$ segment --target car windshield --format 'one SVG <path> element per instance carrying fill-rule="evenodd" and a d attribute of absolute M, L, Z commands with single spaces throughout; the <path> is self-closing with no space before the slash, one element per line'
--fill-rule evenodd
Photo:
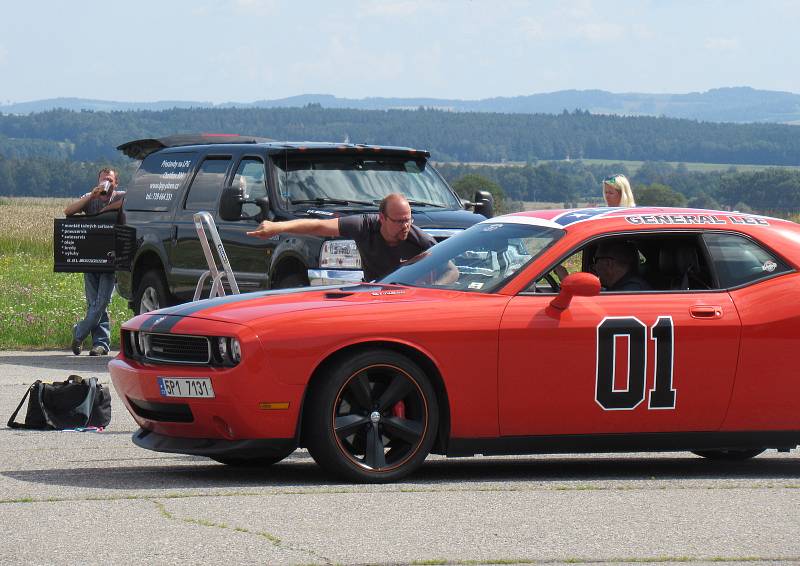
<path fill-rule="evenodd" d="M 563 235 L 563 229 L 529 223 L 504 222 L 502 217 L 480 223 L 432 247 L 384 278 L 380 282 L 426 287 L 461 290 L 470 292 L 491 293 L 500 287 Z"/>
<path fill-rule="evenodd" d="M 332 157 L 304 156 L 276 157 L 275 162 L 278 172 L 278 190 L 282 206 L 286 209 L 306 208 L 310 205 L 321 207 L 332 206 L 375 207 L 385 195 L 396 192 L 404 194 L 414 207 L 435 207 L 460 210 L 462 204 L 435 171 L 423 160 L 409 160 L 394 158 L 379 159 L 374 157 L 347 155 Z"/>

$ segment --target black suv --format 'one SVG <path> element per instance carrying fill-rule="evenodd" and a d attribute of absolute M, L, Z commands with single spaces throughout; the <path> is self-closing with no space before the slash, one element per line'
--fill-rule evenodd
<path fill-rule="evenodd" d="M 440 241 L 492 214 L 492 197 L 487 192 L 477 192 L 474 203 L 461 200 L 428 162 L 429 152 L 405 148 L 347 144 L 278 142 L 260 138 L 220 135 L 182 135 L 165 138 L 131 141 L 116 148 L 142 163 L 127 189 L 122 218 L 124 223 L 135 230 L 136 244 L 129 271 L 117 271 L 117 288 L 136 314 L 192 299 L 198 281 L 207 267 L 192 215 L 207 210 L 214 219 L 241 291 L 362 281 L 360 257 L 353 241 L 286 234 L 263 240 L 245 235 L 263 219 L 330 218 L 365 212 L 377 213 L 380 198 L 395 191 L 404 194 L 411 202 L 415 224 Z"/>

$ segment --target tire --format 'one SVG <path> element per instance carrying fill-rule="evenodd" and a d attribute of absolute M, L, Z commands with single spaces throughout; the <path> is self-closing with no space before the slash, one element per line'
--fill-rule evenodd
<path fill-rule="evenodd" d="M 309 453 L 322 468 L 347 480 L 363 483 L 384 483 L 398 480 L 421 466 L 431 449 L 437 433 L 439 420 L 438 402 L 433 388 L 422 370 L 408 358 L 391 350 L 377 349 L 356 354 L 340 361 L 310 392 L 304 412 L 306 416 L 304 432 Z"/>
<path fill-rule="evenodd" d="M 169 306 L 171 306 L 174 302 L 170 294 L 163 273 L 159 270 L 153 269 L 146 272 L 142 277 L 137 287 L 134 298 L 133 307 L 134 314 L 141 314 Z"/>
<path fill-rule="evenodd" d="M 755 448 L 753 449 L 729 449 L 711 450 L 693 451 L 694 454 L 711 460 L 734 461 L 741 461 L 753 458 L 764 452 L 765 448 Z"/>
<path fill-rule="evenodd" d="M 304 287 L 308 286 L 308 282 L 302 275 L 295 273 L 291 273 L 281 277 L 272 287 L 274 289 L 282 289 Z"/>

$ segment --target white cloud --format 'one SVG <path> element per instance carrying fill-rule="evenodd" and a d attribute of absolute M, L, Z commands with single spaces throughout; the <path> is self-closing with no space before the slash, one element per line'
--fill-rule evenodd
<path fill-rule="evenodd" d="M 547 39 L 549 36 L 547 28 L 540 19 L 528 16 L 520 18 L 518 25 L 524 37 L 534 40 L 538 40 Z"/>
<path fill-rule="evenodd" d="M 657 39 L 658 35 L 655 31 L 648 26 L 643 24 L 633 24 L 630 31 L 633 38 L 634 38 L 638 41 L 653 41 Z"/>
<path fill-rule="evenodd" d="M 398 16 L 410 16 L 416 14 L 424 6 L 430 7 L 428 2 L 417 0 L 402 0 L 404 1 L 384 2 L 379 2 L 367 1 L 362 3 L 361 8 L 366 15 L 383 16 L 397 17 Z"/>
<path fill-rule="evenodd" d="M 573 37 L 592 42 L 602 42 L 627 39 L 628 35 L 623 27 L 618 24 L 603 22 L 596 22 L 577 25 L 569 34 Z"/>
<path fill-rule="evenodd" d="M 594 16 L 594 4 L 589 0 L 584 0 L 582 1 L 575 1 L 562 4 L 559 4 L 556 13 L 558 16 L 574 20 L 591 20 Z"/>
<path fill-rule="evenodd" d="M 238 13 L 243 13 L 253 15 L 271 15 L 275 13 L 279 7 L 278 0 L 235 0 L 235 7 Z"/>
<path fill-rule="evenodd" d="M 733 51 L 738 49 L 740 45 L 738 40 L 729 38 L 706 38 L 704 44 L 706 48 L 710 50 L 723 52 L 728 51 Z"/>
<path fill-rule="evenodd" d="M 8 57 L 9 53 L 8 51 L 4 46 L 0 45 L 0 66 L 5 65 L 8 61 Z"/>

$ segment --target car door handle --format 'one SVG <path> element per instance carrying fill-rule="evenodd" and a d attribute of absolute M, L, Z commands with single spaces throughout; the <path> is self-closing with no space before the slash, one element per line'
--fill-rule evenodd
<path fill-rule="evenodd" d="M 704 306 L 694 306 L 689 308 L 690 314 L 693 318 L 700 318 L 704 319 L 715 318 L 722 318 L 723 312 L 721 306 L 702 305 Z"/>

